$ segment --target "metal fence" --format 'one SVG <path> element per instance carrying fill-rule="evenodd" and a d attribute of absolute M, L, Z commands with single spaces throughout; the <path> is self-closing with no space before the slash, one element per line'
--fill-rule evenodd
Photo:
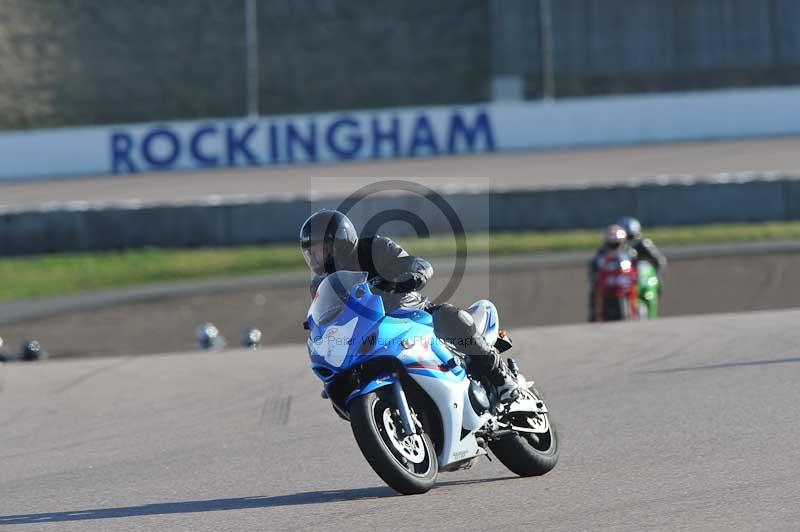
<path fill-rule="evenodd" d="M 440 0 L 312 0 L 304 3 L 287 0 L 181 0 L 108 2 L 104 0 L 1 0 L 0 5 L 0 129 L 366 108 L 474 102 L 490 99 L 499 80 L 511 87 L 510 96 L 531 99 L 800 83 L 800 3 L 796 0 Z"/>
<path fill-rule="evenodd" d="M 503 0 L 492 4 L 492 34 L 496 39 L 491 53 L 494 75 L 517 76 L 524 81 L 525 98 L 568 97 L 641 92 L 699 90 L 711 88 L 800 84 L 800 3 L 795 0 L 535 0 Z"/>

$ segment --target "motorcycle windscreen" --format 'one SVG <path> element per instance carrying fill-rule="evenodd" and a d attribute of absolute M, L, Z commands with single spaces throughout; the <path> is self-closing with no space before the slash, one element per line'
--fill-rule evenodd
<path fill-rule="evenodd" d="M 317 289 L 308 313 L 315 324 L 322 326 L 333 321 L 346 306 L 353 287 L 366 282 L 368 273 L 364 272 L 340 271 L 326 276 Z"/>
<path fill-rule="evenodd" d="M 384 314 L 381 298 L 372 294 L 366 284 L 367 274 L 363 272 L 340 271 L 327 276 L 318 287 L 308 314 L 311 333 L 309 344 L 313 359 L 314 355 L 321 358 L 327 364 L 336 368 L 346 367 L 348 355 L 352 359 L 357 353 L 365 335 Z"/>

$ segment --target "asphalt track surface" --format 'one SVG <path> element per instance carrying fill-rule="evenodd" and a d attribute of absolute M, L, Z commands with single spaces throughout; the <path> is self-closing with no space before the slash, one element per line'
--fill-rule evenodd
<path fill-rule="evenodd" d="M 360 455 L 349 428 L 318 395 L 320 386 L 310 371 L 301 344 L 258 351 L 50 361 L 42 364 L 9 364 L 3 367 L 0 419 L 0 530 L 163 531 L 431 530 L 666 531 L 795 531 L 800 518 L 796 489 L 800 460 L 800 410 L 797 405 L 800 370 L 800 310 L 666 319 L 651 322 L 570 326 L 512 330 L 519 365 L 541 385 L 561 434 L 561 463 L 542 478 L 517 479 L 497 462 L 482 461 L 469 471 L 441 475 L 439 484 L 427 495 L 398 497 L 381 482 Z"/>
<path fill-rule="evenodd" d="M 289 195 L 345 195 L 377 178 L 410 178 L 433 187 L 444 187 L 450 185 L 502 188 L 515 187 L 552 187 L 597 185 L 653 179 L 662 176 L 710 176 L 722 173 L 771 172 L 800 175 L 800 137 L 781 138 L 585 149 L 528 152 L 324 165 L 159 173 L 90 177 L 62 180 L 0 183 L 0 208 L 22 208 L 54 202 L 111 202 L 138 200 L 147 203 L 190 201 L 210 196 L 271 197 Z"/>

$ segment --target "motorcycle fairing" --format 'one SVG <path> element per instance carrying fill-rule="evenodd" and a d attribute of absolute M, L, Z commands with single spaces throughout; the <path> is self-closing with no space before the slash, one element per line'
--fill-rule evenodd
<path fill-rule="evenodd" d="M 443 427 L 443 446 L 438 459 L 441 466 L 468 459 L 486 453 L 477 443 L 473 432 L 489 419 L 489 413 L 479 417 L 472 409 L 468 397 L 469 380 L 465 369 L 459 364 L 453 362 L 454 355 L 434 334 L 431 314 L 419 309 L 401 309 L 389 315 L 385 314 L 381 297 L 371 294 L 368 284 L 364 282 L 353 286 L 346 302 L 336 316 L 321 324 L 315 322 L 310 312 L 307 318 L 310 335 L 307 343 L 312 369 L 322 381 L 332 400 L 336 394 L 330 393 L 337 377 L 349 372 L 357 366 L 379 359 L 391 359 L 400 363 L 406 372 L 431 398 L 439 411 Z M 386 370 L 350 391 L 336 406 L 345 413 L 354 398 L 392 384 L 398 376 Z M 470 426 L 469 433 L 461 437 L 464 426 Z M 496 326 L 496 313 L 493 320 L 486 323 Z"/>
<path fill-rule="evenodd" d="M 647 260 L 641 260 L 637 263 L 637 267 L 639 286 L 639 290 L 641 297 L 648 300 L 652 300 L 656 298 L 659 282 L 659 280 L 655 268 Z"/>
<path fill-rule="evenodd" d="M 397 379 L 396 375 L 388 372 L 384 372 L 374 378 L 366 383 L 351 391 L 344 403 L 348 406 L 353 399 L 359 396 L 368 394 L 382 387 L 393 384 Z"/>
<path fill-rule="evenodd" d="M 353 287 L 345 307 L 337 316 L 322 326 L 314 322 L 310 314 L 307 319 L 310 333 L 307 344 L 313 370 L 323 382 L 330 382 L 338 375 L 372 359 L 382 357 L 390 357 L 400 360 L 408 372 L 457 381 L 466 378 L 466 372 L 460 365 L 446 366 L 454 358 L 452 354 L 433 333 L 433 322 L 430 314 L 420 309 L 399 309 L 390 315 L 385 315 L 381 298 L 370 293 L 367 283 Z M 360 297 L 355 296 L 360 290 L 364 294 Z"/>

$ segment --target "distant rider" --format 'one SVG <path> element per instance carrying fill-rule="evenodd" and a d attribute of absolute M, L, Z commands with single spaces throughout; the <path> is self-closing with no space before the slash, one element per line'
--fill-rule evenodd
<path fill-rule="evenodd" d="M 483 335 L 478 332 L 473 318 L 468 312 L 448 303 L 433 305 L 420 293 L 434 273 L 429 261 L 410 255 L 391 239 L 380 236 L 360 238 L 350 220 L 342 213 L 335 210 L 323 209 L 310 216 L 303 225 L 300 234 L 300 243 L 303 256 L 314 276 L 310 289 L 312 298 L 324 277 L 336 271 L 364 271 L 376 293 L 382 297 L 387 314 L 400 308 L 413 308 L 424 309 L 432 315 L 437 336 L 446 339 L 458 347 L 467 357 L 468 372 L 479 377 L 486 376 L 497 389 L 501 402 L 511 402 L 518 394 L 518 385 L 495 348 L 487 343 Z"/>
<path fill-rule="evenodd" d="M 650 239 L 643 238 L 641 224 L 636 218 L 630 217 L 622 217 L 615 223 L 625 230 L 630 254 L 632 259 L 637 260 L 646 260 L 652 264 L 655 269 L 659 279 L 667 264 L 667 259 Z"/>
<path fill-rule="evenodd" d="M 630 253 L 627 243 L 627 235 L 625 229 L 619 225 L 614 224 L 608 227 L 605 232 L 602 246 L 597 251 L 590 261 L 589 270 L 589 286 L 588 313 L 590 322 L 596 321 L 595 308 L 595 300 L 597 275 L 602 260 L 607 254 L 620 251 Z"/>

